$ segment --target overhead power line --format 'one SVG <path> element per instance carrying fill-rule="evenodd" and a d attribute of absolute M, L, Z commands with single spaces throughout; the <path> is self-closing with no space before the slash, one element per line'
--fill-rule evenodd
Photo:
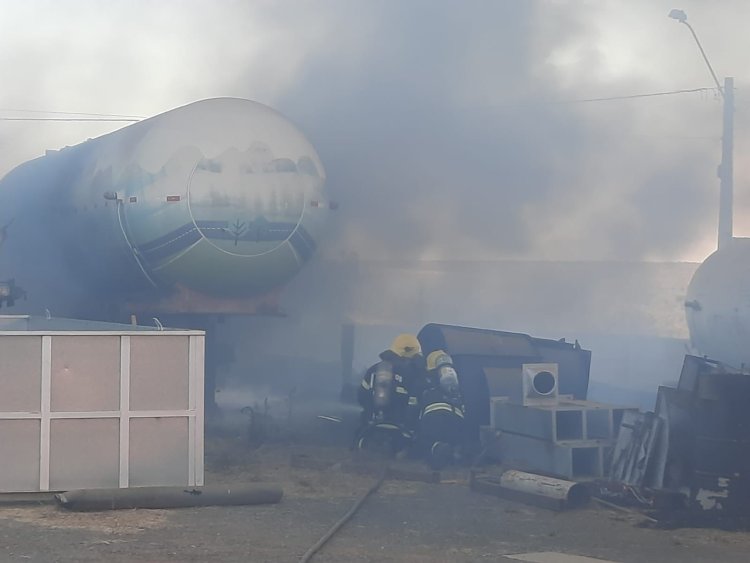
<path fill-rule="evenodd" d="M 686 89 L 667 91 L 644 93 L 596 98 L 580 99 L 564 100 L 550 103 L 568 104 L 611 101 L 634 99 L 653 97 L 675 95 L 693 93 L 718 92 L 715 87 L 704 87 L 702 88 Z"/>
<path fill-rule="evenodd" d="M 41 121 L 64 122 L 136 122 L 141 121 L 141 119 L 129 118 L 44 118 L 22 117 L 0 117 L 0 121 Z"/>
<path fill-rule="evenodd" d="M 80 112 L 62 111 L 42 110 L 7 108 L 0 108 L 0 112 L 32 113 L 39 114 L 75 115 L 81 117 L 105 117 L 142 119 L 146 118 L 144 116 L 125 114 L 102 113 Z"/>
<path fill-rule="evenodd" d="M 39 121 L 62 122 L 136 122 L 146 118 L 142 116 L 80 112 L 53 111 L 0 108 L 0 112 L 4 111 L 9 112 L 50 114 L 77 116 L 87 116 L 85 117 L 8 117 L 0 116 L 0 121 Z M 546 102 L 552 104 L 575 104 L 626 100 L 694 93 L 706 93 L 710 92 L 719 93 L 716 87 L 696 88 L 644 93 L 604 97 L 552 101 Z"/>

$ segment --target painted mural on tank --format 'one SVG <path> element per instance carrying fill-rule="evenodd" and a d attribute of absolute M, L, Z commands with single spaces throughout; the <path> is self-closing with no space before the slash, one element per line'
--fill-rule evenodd
<path fill-rule="evenodd" d="M 196 102 L 78 145 L 57 151 L 18 167 L 0 182 L 0 223 L 22 223 L 6 267 L 21 279 L 29 255 L 55 254 L 54 262 L 63 261 L 70 275 L 89 292 L 119 293 L 124 300 L 142 292 L 163 294 L 187 290 L 216 299 L 241 299 L 277 288 L 291 278 L 314 254 L 320 235 L 331 216 L 329 208 L 318 203 L 325 200 L 325 171 L 313 147 L 291 123 L 268 107 L 246 100 L 224 98 Z M 54 288 L 35 279 L 35 292 L 54 292 Z M 33 236 L 34 223 L 48 235 Z M 38 268 L 32 268 L 29 273 L 38 278 Z"/>

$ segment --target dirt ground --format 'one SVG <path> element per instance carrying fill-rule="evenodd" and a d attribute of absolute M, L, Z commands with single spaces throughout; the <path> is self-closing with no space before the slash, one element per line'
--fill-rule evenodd
<path fill-rule="evenodd" d="M 296 561 L 329 529 L 376 480 L 377 465 L 353 463 L 349 449 L 333 434 L 329 443 L 310 445 L 310 439 L 295 443 L 281 441 L 250 450 L 243 435 L 213 437 L 206 443 L 206 484 L 254 482 L 281 483 L 285 498 L 277 505 L 237 507 L 207 507 L 170 510 L 136 510 L 90 513 L 71 513 L 52 505 L 0 506 L 0 562 L 207 562 L 261 562 Z M 619 562 L 694 562 L 703 561 L 746 562 L 750 556 L 750 533 L 697 529 L 661 530 L 639 527 L 640 518 L 592 505 L 587 509 L 558 513 L 469 491 L 466 470 L 443 472 L 443 482 L 388 481 L 314 558 L 315 562 L 463 562 L 507 560 L 504 556 L 534 552 L 552 552 L 585 556 Z M 422 471 L 421 466 L 404 462 L 405 470 Z"/>

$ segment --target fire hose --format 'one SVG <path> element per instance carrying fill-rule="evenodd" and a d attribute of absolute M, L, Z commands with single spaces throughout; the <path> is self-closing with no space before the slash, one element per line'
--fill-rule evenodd
<path fill-rule="evenodd" d="M 369 497 L 376 492 L 385 480 L 388 474 L 388 469 L 386 466 L 381 475 L 377 480 L 357 501 L 344 516 L 343 516 L 312 546 L 307 551 L 300 559 L 300 563 L 308 563 L 317 552 L 349 521 L 364 504 Z"/>

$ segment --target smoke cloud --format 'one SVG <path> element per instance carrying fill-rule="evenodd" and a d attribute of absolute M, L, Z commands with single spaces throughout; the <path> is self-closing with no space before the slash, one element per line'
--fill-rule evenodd
<path fill-rule="evenodd" d="M 150 116 L 204 97 L 233 96 L 253 99 L 275 107 L 297 124 L 316 146 L 327 169 L 330 198 L 340 203 L 328 239 L 319 247 L 326 260 L 348 257 L 389 262 L 394 279 L 405 279 L 398 262 L 473 260 L 487 265 L 497 260 L 593 261 L 700 260 L 715 248 L 721 100 L 712 92 L 605 102 L 580 100 L 713 85 L 689 32 L 666 17 L 672 1 L 592 2 L 569 0 L 505 1 L 398 1 L 336 0 L 282 2 L 184 1 L 102 3 L 94 0 L 61 3 L 39 1 L 7 5 L 0 27 L 0 68 L 5 76 L 2 107 L 80 111 Z M 417 328 L 422 321 L 462 322 L 509 330 L 558 332 L 563 325 L 582 331 L 619 322 L 635 333 L 659 325 L 658 334 L 684 336 L 672 318 L 657 320 L 637 286 L 642 279 L 670 293 L 662 273 L 629 278 L 621 264 L 598 277 L 530 266 L 511 275 L 498 265 L 473 276 L 446 274 L 453 266 L 414 275 L 409 283 L 382 284 L 373 274 L 364 285 L 361 274 L 333 282 L 309 269 L 290 286 L 290 314 L 304 320 L 305 340 L 321 359 L 335 357 L 338 332 L 317 330 L 325 314 L 334 326 L 349 314 L 368 321 L 381 302 L 409 303 L 415 310 L 393 305 L 379 320 Z M 750 46 L 744 29 L 750 6 L 742 0 L 713 3 L 685 0 L 680 7 L 688 12 L 720 77 L 733 74 L 737 80 L 736 163 L 737 235 L 750 228 L 743 151 L 748 145 L 744 55 Z M 74 144 L 119 127 L 111 123 L 46 124 L 5 122 L 0 132 L 2 172 L 49 149 Z M 280 325 L 253 332 L 259 343 L 278 342 L 284 353 L 289 327 Z M 540 302 L 539 309 L 556 314 L 529 319 L 524 309 Z M 673 296 L 670 311 L 681 313 L 679 295 Z M 558 284 L 543 277 L 558 271 Z M 681 270 L 678 286 L 690 276 Z M 497 277 L 506 281 L 498 292 Z"/>
<path fill-rule="evenodd" d="M 11 6 L 0 26 L 0 67 L 7 78 L 2 101 L 3 107 L 123 113 L 148 116 L 205 97 L 230 95 L 254 99 L 276 107 L 300 125 L 317 147 L 328 169 L 331 197 L 342 204 L 331 252 L 390 258 L 493 258 L 657 260 L 702 259 L 714 245 L 721 103 L 714 93 L 610 102 L 566 103 L 562 101 L 711 85 L 710 77 L 687 30 L 667 18 L 670 2 L 491 1 L 389 2 L 343 1 L 260 3 L 182 1 L 109 3 L 81 0 L 65 5 L 39 0 Z M 742 54 L 747 48 L 743 27 L 750 9 L 742 0 L 726 1 L 716 8 L 691 0 L 683 3 L 719 73 L 738 76 L 737 153 L 746 145 Z M 1 133 L 3 171 L 48 149 L 73 144 L 120 126 L 112 123 L 38 124 L 8 122 Z M 742 232 L 748 196 L 738 189 L 738 232 Z M 736 167 L 738 187 L 748 175 L 738 157 Z"/>
<path fill-rule="evenodd" d="M 557 103 L 562 100 L 591 97 L 590 80 L 571 83 L 554 56 L 596 33 L 589 14 L 578 3 L 502 2 L 435 3 L 426 2 L 349 4 L 335 16 L 326 45 L 311 53 L 277 105 L 301 124 L 315 142 L 329 171 L 332 197 L 342 202 L 340 232 L 334 237 L 339 250 L 368 258 L 477 259 L 508 258 L 641 260 L 678 257 L 711 231 L 715 198 L 713 174 L 718 153 L 698 144 L 674 143 L 668 137 L 688 133 L 680 122 L 687 111 L 701 125 L 719 120 L 721 106 L 705 95 L 625 102 Z M 650 90 L 647 80 L 622 79 L 607 85 L 607 92 L 627 93 Z M 595 45 L 577 55 L 589 59 L 591 75 L 599 70 Z"/>

